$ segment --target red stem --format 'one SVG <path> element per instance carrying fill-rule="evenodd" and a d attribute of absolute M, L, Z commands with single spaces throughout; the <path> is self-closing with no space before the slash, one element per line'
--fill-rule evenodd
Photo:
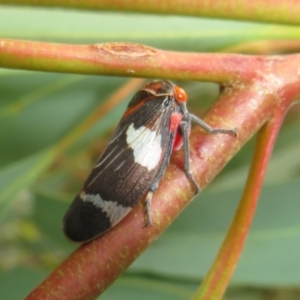
<path fill-rule="evenodd" d="M 218 82 L 222 83 L 231 80 L 241 81 L 244 82 L 251 78 L 255 77 L 256 70 L 260 70 L 264 68 L 264 62 L 263 57 L 257 56 L 230 54 L 207 54 L 189 53 L 160 50 L 143 45 L 127 43 L 112 43 L 88 45 L 73 45 L 2 39 L 0 41 L 0 67 L 56 72 L 76 73 L 100 75 L 111 75 L 139 77 L 145 77 L 190 80 L 201 80 Z"/>
<path fill-rule="evenodd" d="M 246 240 L 255 212 L 262 187 L 263 181 L 276 139 L 284 117 L 286 109 L 277 109 L 274 117 L 271 121 L 267 122 L 263 128 L 259 132 L 250 170 L 245 188 L 238 208 L 232 223 L 226 237 L 212 266 L 209 272 L 202 283 L 194 298 L 203 300 L 216 299 L 221 299 L 232 276 Z"/>

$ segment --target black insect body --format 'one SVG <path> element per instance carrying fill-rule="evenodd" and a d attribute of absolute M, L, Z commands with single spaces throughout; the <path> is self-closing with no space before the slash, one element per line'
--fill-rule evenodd
<path fill-rule="evenodd" d="M 184 169 L 187 176 L 193 183 L 197 193 L 199 188 L 189 168 L 189 142 L 188 138 L 192 122 L 196 123 L 209 133 L 223 133 L 236 136 L 236 130 L 218 129 L 213 129 L 206 123 L 196 116 L 188 112 L 186 104 L 187 96 L 184 90 L 169 81 L 157 80 L 148 84 L 137 92 L 132 99 L 106 149 L 96 164 L 81 190 L 77 195 L 70 206 L 63 220 L 63 230 L 68 238 L 76 242 L 85 242 L 93 239 L 107 231 L 123 219 L 141 199 L 145 196 L 146 212 L 146 225 L 151 225 L 150 212 L 150 205 L 153 194 L 158 187 L 160 181 L 170 160 L 172 152 L 183 147 L 184 153 Z"/>

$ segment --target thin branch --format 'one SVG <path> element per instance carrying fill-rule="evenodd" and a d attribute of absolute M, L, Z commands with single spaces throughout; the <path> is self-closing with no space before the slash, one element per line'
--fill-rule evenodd
<path fill-rule="evenodd" d="M 161 50 L 137 44 L 125 43 L 112 43 L 88 45 L 76 45 L 58 44 L 18 40 L 0 39 L 0 67 L 16 69 L 36 70 L 41 71 L 71 73 L 141 77 L 163 78 L 183 80 L 196 80 L 220 82 L 235 81 L 247 81 L 255 76 L 256 70 L 262 70 L 264 62 L 263 57 L 232 54 L 205 54 L 178 52 Z"/>
<path fill-rule="evenodd" d="M 263 181 L 276 139 L 282 123 L 286 110 L 279 108 L 273 119 L 265 124 L 265 125 L 259 132 L 250 170 L 245 188 L 238 208 L 227 235 L 211 268 L 193 299 L 197 300 L 221 299 L 227 287 L 237 264 L 248 235 L 256 209 L 263 183 Z"/>
<path fill-rule="evenodd" d="M 220 0 L 208 1 L 186 0 L 178 0 L 168 1 L 152 0 L 148 1 L 140 0 L 131 1 L 125 0 L 114 0 L 116 1 L 106 0 L 97 1 L 89 0 L 79 0 L 75 1 L 69 0 L 0 0 L 0 3 L 5 4 L 33 5 L 38 6 L 46 6 L 98 10 L 141 12 L 148 13 L 196 16 L 219 18 L 254 21 L 259 22 L 272 22 L 284 24 L 300 24 L 299 13 L 300 15 L 300 4 L 298 0 L 253 0 L 250 2 L 247 0 Z"/>

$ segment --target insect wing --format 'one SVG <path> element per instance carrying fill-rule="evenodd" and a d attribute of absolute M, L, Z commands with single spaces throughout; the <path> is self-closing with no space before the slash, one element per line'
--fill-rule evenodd
<path fill-rule="evenodd" d="M 82 189 L 73 201 L 63 220 L 63 229 L 68 239 L 78 242 L 85 242 L 102 234 L 123 219 L 146 193 L 156 174 L 165 153 L 165 146 L 168 142 L 170 117 L 172 113 L 172 97 L 166 96 L 153 96 L 144 91 L 139 91 L 129 104 L 128 108 L 109 144 L 92 171 Z"/>

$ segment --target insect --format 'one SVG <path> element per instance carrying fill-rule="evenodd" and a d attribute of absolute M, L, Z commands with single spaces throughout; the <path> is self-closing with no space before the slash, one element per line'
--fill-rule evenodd
<path fill-rule="evenodd" d="M 169 163 L 172 152 L 178 150 L 183 147 L 184 153 L 184 171 L 195 188 L 195 194 L 200 189 L 190 170 L 189 163 L 189 135 L 192 122 L 198 123 L 208 134 L 216 134 L 221 133 L 236 136 L 236 131 L 231 129 L 214 129 L 202 120 L 189 112 L 186 105 L 187 95 L 184 90 L 169 81 L 161 80 L 155 80 L 142 88 L 133 96 L 115 132 L 110 140 L 106 149 L 97 162 L 82 188 L 71 204 L 63 220 L 63 231 L 70 240 L 77 242 L 86 242 L 97 237 L 110 229 L 123 219 L 141 199 L 145 196 L 146 227 L 151 225 L 150 210 L 151 199 L 161 180 Z"/>

